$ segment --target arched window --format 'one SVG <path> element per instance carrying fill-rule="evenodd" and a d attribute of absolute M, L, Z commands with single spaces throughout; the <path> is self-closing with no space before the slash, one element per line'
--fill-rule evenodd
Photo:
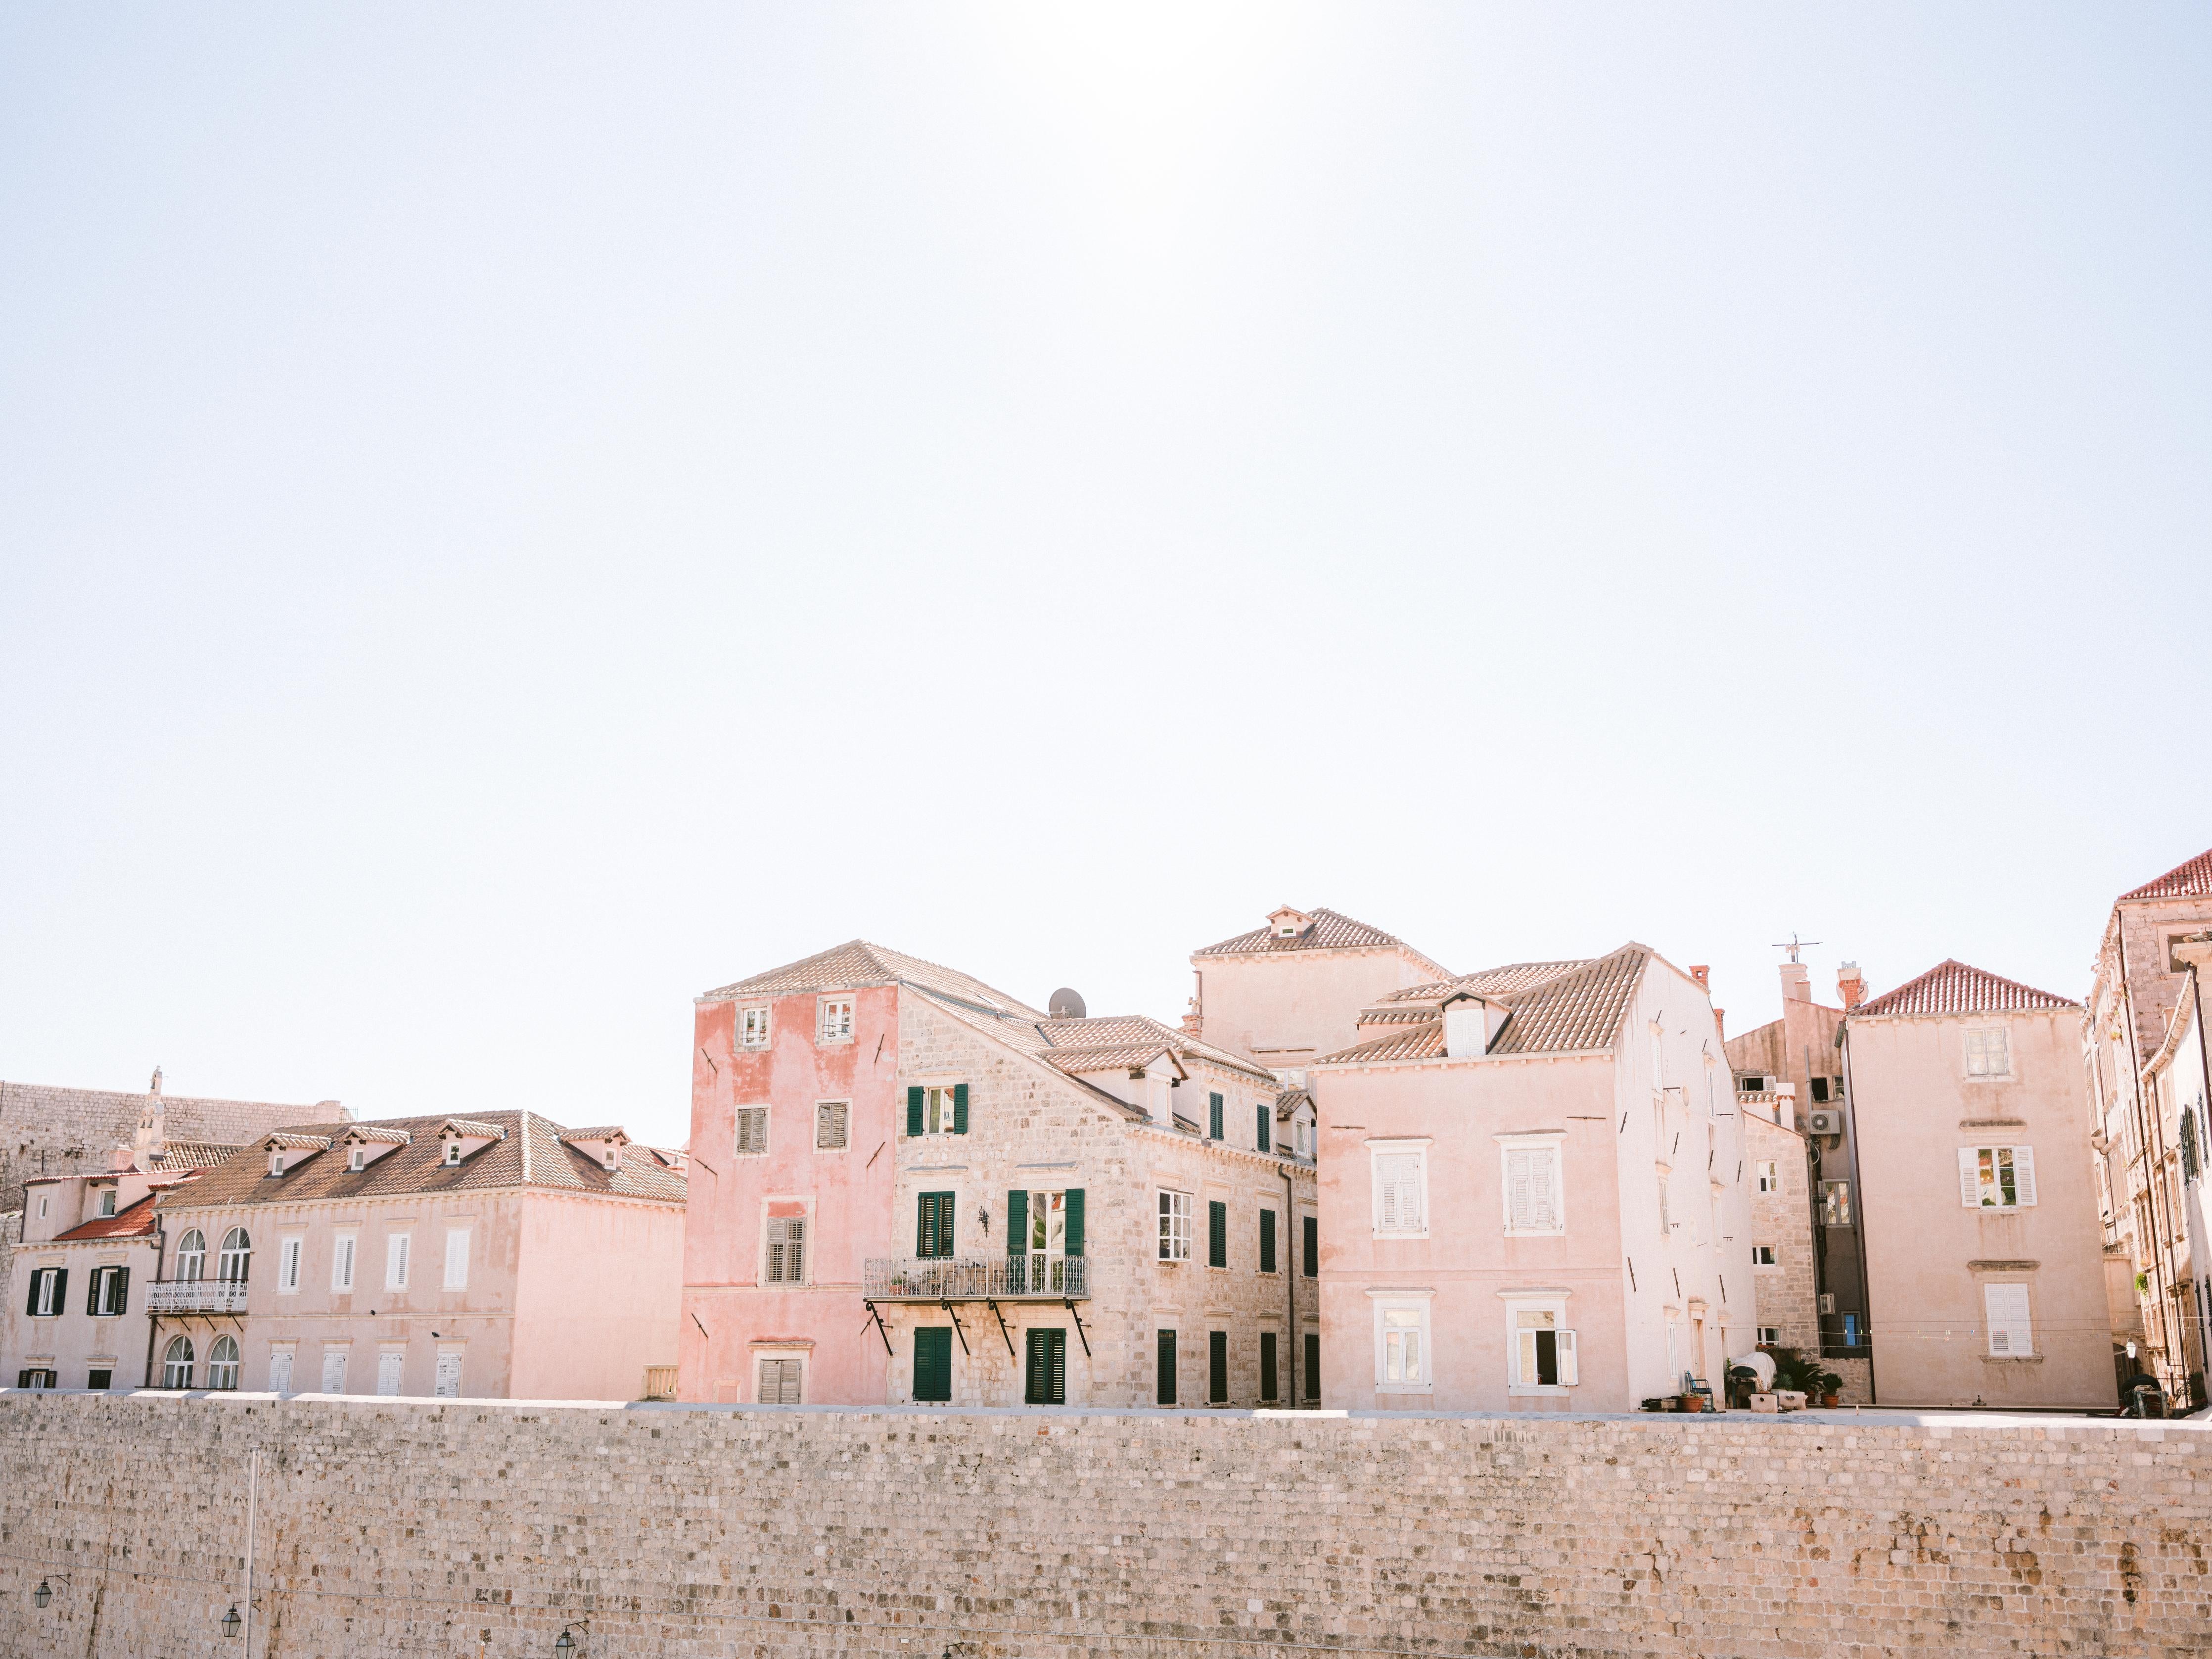
<path fill-rule="evenodd" d="M 246 1229 L 234 1227 L 224 1235 L 218 1262 L 218 1278 L 224 1282 L 242 1283 L 246 1280 L 251 1249 L 250 1239 Z"/>
<path fill-rule="evenodd" d="M 191 1388 L 194 1357 L 193 1346 L 188 1337 L 178 1336 L 169 1344 L 165 1352 L 162 1381 L 162 1386 L 167 1388 L 186 1389 Z"/>
<path fill-rule="evenodd" d="M 234 1390 L 239 1387 L 240 1367 L 240 1350 L 234 1339 L 227 1334 L 216 1339 L 210 1349 L 206 1387 L 215 1390 Z"/>
<path fill-rule="evenodd" d="M 176 1261 L 176 1276 L 179 1280 L 198 1281 L 204 1275 L 206 1248 L 204 1235 L 199 1229 L 194 1229 L 186 1232 L 179 1241 Z M 186 1343 L 187 1361 L 190 1357 L 190 1344 Z"/>

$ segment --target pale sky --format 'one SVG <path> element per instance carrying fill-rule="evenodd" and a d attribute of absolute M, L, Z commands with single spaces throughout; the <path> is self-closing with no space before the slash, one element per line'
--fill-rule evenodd
<path fill-rule="evenodd" d="M 2112 896 L 2211 846 L 2212 13 L 2201 6 L 1691 7 L 66 7 L 0 12 L 0 1077 L 104 1087 L 345 1102 L 368 1116 L 516 1107 L 681 1139 L 696 993 L 857 936 L 960 967 L 1033 1002 L 1072 984 L 1096 1013 L 1182 1013 L 1191 951 L 1291 904 L 1331 906 L 1399 933 L 1456 970 L 1647 942 L 1679 963 L 1710 962 L 1733 1032 L 1778 1011 L 1775 942 L 1801 930 L 1821 997 L 1847 957 L 1883 990 L 1948 956 L 2076 996 Z"/>

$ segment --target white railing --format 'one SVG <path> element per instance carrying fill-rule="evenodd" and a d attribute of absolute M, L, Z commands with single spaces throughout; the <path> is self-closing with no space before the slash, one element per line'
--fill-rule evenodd
<path fill-rule="evenodd" d="M 204 1279 L 161 1282 L 149 1286 L 148 1309 L 151 1314 L 198 1313 L 242 1314 L 246 1311 L 247 1284 L 241 1280 Z"/>
<path fill-rule="evenodd" d="M 865 1263 L 863 1292 L 868 1301 L 958 1301 L 1087 1298 L 1087 1260 L 1083 1257 L 1041 1253 L 965 1259 L 920 1258 L 871 1259 Z"/>

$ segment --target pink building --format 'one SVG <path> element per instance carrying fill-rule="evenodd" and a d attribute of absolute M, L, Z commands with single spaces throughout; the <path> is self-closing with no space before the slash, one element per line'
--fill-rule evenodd
<path fill-rule="evenodd" d="M 1317 1058 L 1356 1041 L 1359 1010 L 1394 991 L 1450 978 L 1449 971 L 1393 935 L 1326 907 L 1306 912 L 1285 905 L 1271 912 L 1263 926 L 1198 950 L 1190 956 L 1197 985 L 1188 1026 L 1216 1046 L 1294 1077 Z"/>
<path fill-rule="evenodd" d="M 1704 984 L 1644 946 L 1631 944 L 1590 961 L 1528 962 L 1391 992 L 1358 1014 L 1359 1042 L 1318 1058 L 1311 1070 L 1319 1108 L 1323 1402 L 1332 1406 L 1487 1412 L 1626 1410 L 1701 1380 L 1723 1394 L 1725 1361 L 1753 1345 L 1747 1158 L 1721 1034 Z"/>

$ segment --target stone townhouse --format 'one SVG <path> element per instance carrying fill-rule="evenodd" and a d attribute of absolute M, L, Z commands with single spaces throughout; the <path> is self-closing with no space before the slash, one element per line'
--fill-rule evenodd
<path fill-rule="evenodd" d="M 1487 1412 L 1622 1411 L 1700 1382 L 1722 1394 L 1727 1359 L 1751 1349 L 1753 1323 L 1747 1159 L 1720 1034 L 1703 978 L 1633 942 L 1595 960 L 1521 963 L 1391 993 L 1358 1016 L 1364 1041 L 1318 1059 L 1311 1070 L 1320 1112 L 1323 1404 L 1333 1407 Z"/>
<path fill-rule="evenodd" d="M 2183 936 L 2171 946 L 2172 956 L 2185 970 L 2185 985 L 2168 1017 L 2165 1039 L 2143 1067 L 2143 1095 L 2173 1146 L 2179 1168 L 2179 1246 L 2174 1260 L 2175 1275 L 2187 1289 L 2179 1333 L 2191 1400 L 2205 1399 L 2206 1355 L 2212 1352 L 2212 1224 L 2207 1197 L 2206 1165 L 2212 1130 L 2212 1041 L 2208 1040 L 2203 978 L 2212 967 L 2212 929 Z"/>
<path fill-rule="evenodd" d="M 1858 1123 L 1861 1213 L 1872 1320 L 1874 1397 L 1881 1405 L 2108 1409 L 2116 1403 L 2097 1186 L 2083 1146 L 2090 1119 L 2079 1053 L 2080 1003 L 1950 960 L 1900 986 L 1850 1009 L 1843 1030 L 1850 1107 Z"/>
<path fill-rule="evenodd" d="M 2115 1298 L 2134 1302 L 2121 1329 L 2141 1350 L 2138 1362 L 2119 1361 L 2124 1369 L 2140 1363 L 2173 1400 L 2202 1403 L 2203 1353 L 2191 1348 L 2190 1333 L 2202 1327 L 2205 1288 L 2190 1271 L 2179 1117 L 2163 1110 L 2142 1084 L 2146 1070 L 2161 1047 L 2191 979 L 2178 948 L 2190 936 L 2212 926 L 2212 851 L 2207 851 L 2116 900 L 2099 944 L 2083 1030 L 2083 1050 L 2092 1100 L 2093 1146 L 2098 1155 Z"/>
<path fill-rule="evenodd" d="M 1254 1406 L 1296 1403 L 1311 1377 L 1319 1331 L 1310 1278 L 1314 1238 L 1311 1101 L 1263 1068 L 1145 1016 L 1088 1017 L 1070 992 L 1044 1012 L 956 971 L 858 941 L 709 992 L 697 1003 L 692 1152 L 697 1166 L 687 1218 L 681 1393 L 684 1399 L 769 1403 Z"/>
<path fill-rule="evenodd" d="M 480 1114 L 304 1125 L 274 1131 L 157 1203 L 158 1274 L 147 1289 L 157 1387 L 447 1397 L 624 1400 L 672 1394 L 685 1182 L 683 1155 L 633 1144 L 618 1125 L 567 1129 L 535 1113 L 505 1109 Z"/>

